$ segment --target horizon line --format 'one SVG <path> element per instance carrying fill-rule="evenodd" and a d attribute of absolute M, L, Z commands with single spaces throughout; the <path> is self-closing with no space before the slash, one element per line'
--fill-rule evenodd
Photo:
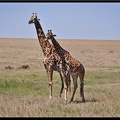
<path fill-rule="evenodd" d="M 79 38 L 80 39 L 76 38 L 55 38 L 58 40 L 118 40 L 116 41 L 120 40 L 120 39 L 93 39 L 89 38 L 91 39 Z M 4 37 L 0 37 L 0 39 L 39 39 L 37 38 L 18 38 L 16 37 L 17 38 L 12 37 L 14 38 L 10 37 L 12 38 Z"/>

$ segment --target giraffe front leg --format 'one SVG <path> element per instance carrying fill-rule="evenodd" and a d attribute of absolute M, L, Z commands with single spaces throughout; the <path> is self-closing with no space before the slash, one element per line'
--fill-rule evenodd
<path fill-rule="evenodd" d="M 65 105 L 67 105 L 67 88 L 65 88 Z"/>
<path fill-rule="evenodd" d="M 49 93 L 50 91 L 49 99 L 53 98 L 52 97 L 52 84 L 49 84 Z"/>
<path fill-rule="evenodd" d="M 48 73 L 48 78 L 49 90 L 49 99 L 53 98 L 52 97 L 52 79 L 50 78 L 51 74 L 50 76 L 51 73 Z"/>
<path fill-rule="evenodd" d="M 68 87 L 67 80 L 67 76 L 63 73 L 61 73 L 63 80 L 65 93 L 64 96 L 65 94 L 64 98 L 65 102 L 65 106 L 67 103 L 67 93 Z"/>
<path fill-rule="evenodd" d="M 49 97 L 51 100 L 52 94 L 52 83 L 53 71 L 51 68 L 48 72 L 48 77 L 49 89 L 50 94 Z"/>
<path fill-rule="evenodd" d="M 52 66 L 48 66 L 45 62 L 45 58 L 43 61 L 44 67 L 45 67 L 48 78 L 49 88 L 49 93 L 50 93 L 49 97 L 51 100 L 52 94 L 52 81 L 53 73 Z"/>
<path fill-rule="evenodd" d="M 60 72 L 60 76 L 62 84 L 60 92 L 60 98 L 64 87 L 63 79 L 61 74 Z"/>

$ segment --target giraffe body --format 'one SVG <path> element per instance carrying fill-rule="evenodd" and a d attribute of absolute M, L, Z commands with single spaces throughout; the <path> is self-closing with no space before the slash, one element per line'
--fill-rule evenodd
<path fill-rule="evenodd" d="M 56 40 L 53 35 L 54 34 L 49 34 L 48 39 L 51 39 L 52 42 L 56 52 L 60 58 L 62 60 L 60 60 L 61 62 L 57 64 L 59 64 L 60 72 L 62 75 L 64 83 L 64 88 L 66 89 L 68 86 L 68 76 L 71 75 L 73 79 L 74 86 L 74 90 L 70 101 L 71 102 L 73 101 L 76 90 L 78 86 L 77 83 L 77 79 L 79 76 L 80 80 L 80 94 L 82 97 L 82 101 L 85 102 L 83 87 L 84 87 L 84 81 L 85 69 L 81 62 L 72 57 L 68 51 L 64 50 Z M 67 91 L 65 94 L 65 99 L 67 102 Z"/>
<path fill-rule="evenodd" d="M 50 94 L 49 98 L 53 97 L 52 96 L 52 83 L 53 75 L 53 71 L 58 71 L 60 74 L 59 70 L 60 72 L 60 70 L 58 66 L 56 61 L 59 61 L 57 60 L 61 58 L 57 57 L 59 58 L 56 58 L 56 54 L 55 49 L 46 38 L 45 34 L 44 33 L 41 25 L 39 21 L 39 19 L 37 19 L 37 15 L 33 13 L 32 17 L 31 18 L 28 23 L 30 23 L 28 24 L 34 23 L 36 30 L 39 42 L 43 52 L 44 57 L 43 59 L 43 63 L 47 73 L 48 77 L 48 81 L 50 88 L 49 86 L 50 90 Z M 63 89 L 63 81 L 61 75 L 61 73 L 60 76 L 62 84 L 60 92 L 60 96 L 61 96 Z M 71 89 L 70 86 L 70 75 L 69 78 L 69 89 Z"/>

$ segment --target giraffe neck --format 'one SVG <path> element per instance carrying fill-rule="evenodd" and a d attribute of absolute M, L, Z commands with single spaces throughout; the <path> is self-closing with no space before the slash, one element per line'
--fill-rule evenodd
<path fill-rule="evenodd" d="M 64 50 L 56 40 L 53 36 L 51 39 L 51 40 L 56 52 L 60 57 L 63 65 L 65 64 L 65 56 L 66 56 L 70 53 L 68 51 Z"/>
<path fill-rule="evenodd" d="M 48 53 L 45 53 L 48 51 L 46 49 L 50 47 L 52 47 L 52 45 L 48 42 L 50 41 L 46 40 L 46 37 L 44 33 L 41 25 L 40 25 L 39 21 L 35 21 L 35 24 L 34 22 L 36 30 L 39 42 L 43 52 L 44 56 Z"/>
<path fill-rule="evenodd" d="M 63 49 L 60 45 L 53 36 L 51 39 L 51 40 L 54 47 L 56 51 L 60 56 L 63 55 L 65 55 L 63 54 L 67 52 L 67 51 Z"/>

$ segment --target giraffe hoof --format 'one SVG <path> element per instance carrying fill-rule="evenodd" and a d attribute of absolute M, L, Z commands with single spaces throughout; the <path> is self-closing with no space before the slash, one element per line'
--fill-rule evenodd
<path fill-rule="evenodd" d="M 51 97 L 53 96 L 49 96 L 49 99 L 53 98 Z"/>
<path fill-rule="evenodd" d="M 60 92 L 60 96 L 61 98 L 61 94 Z"/>
<path fill-rule="evenodd" d="M 86 102 L 84 98 L 82 101 L 84 104 Z"/>
<path fill-rule="evenodd" d="M 69 100 L 71 101 L 69 103 L 73 102 L 73 100 Z"/>
<path fill-rule="evenodd" d="M 65 100 L 64 104 L 67 105 L 67 100 Z"/>

